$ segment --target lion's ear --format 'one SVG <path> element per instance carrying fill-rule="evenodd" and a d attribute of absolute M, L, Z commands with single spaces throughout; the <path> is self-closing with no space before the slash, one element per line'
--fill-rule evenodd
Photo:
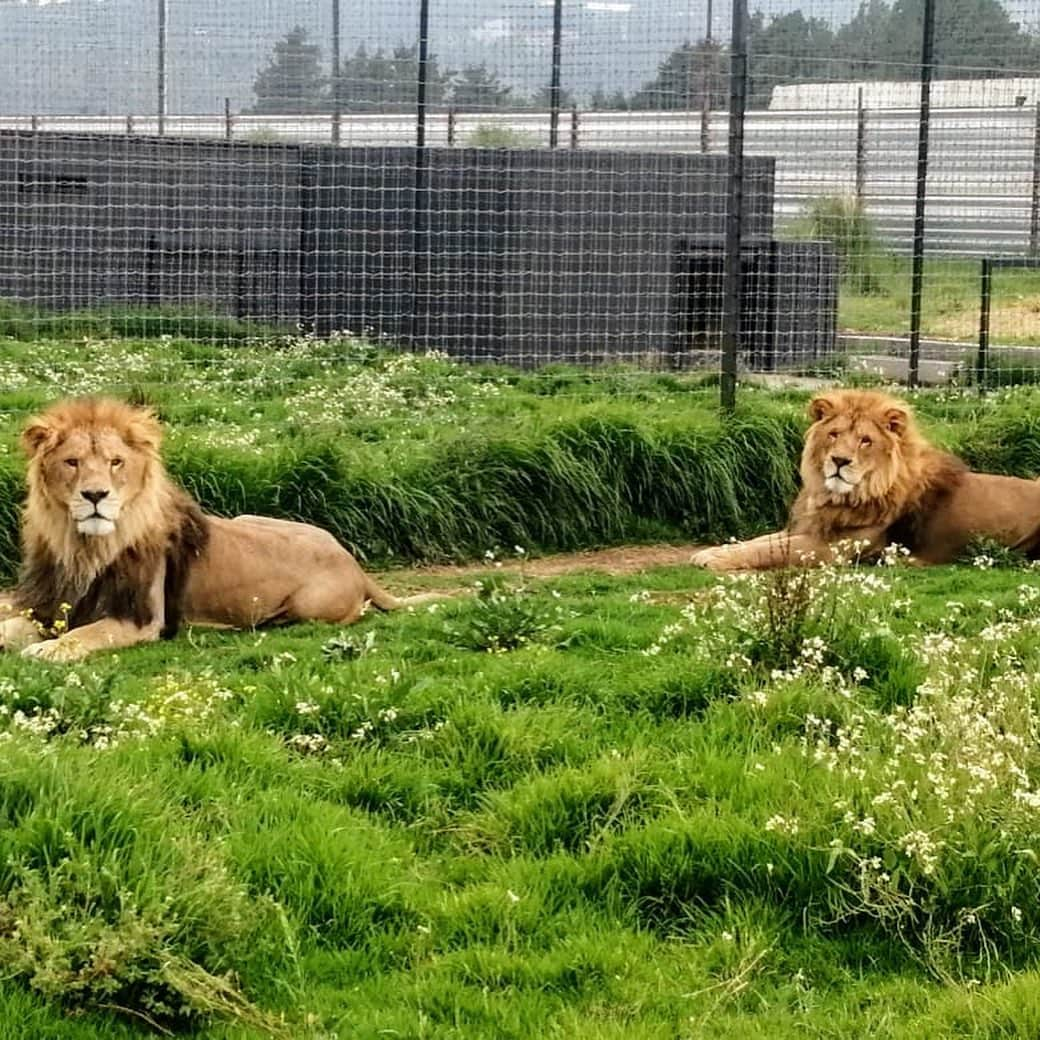
<path fill-rule="evenodd" d="M 898 436 L 902 436 L 906 431 L 910 417 L 909 412 L 906 408 L 900 407 L 893 407 L 886 410 L 884 417 L 884 425 L 887 430 Z"/>
<path fill-rule="evenodd" d="M 57 437 L 57 430 L 47 419 L 41 416 L 35 416 L 28 421 L 21 434 L 21 446 L 27 457 L 32 458 L 42 450 L 54 443 Z"/>
<path fill-rule="evenodd" d="M 159 449 L 162 439 L 162 428 L 156 416 L 149 408 L 135 408 L 132 415 L 126 424 L 125 433 L 125 438 L 128 444 L 155 452 Z"/>
<path fill-rule="evenodd" d="M 814 423 L 830 417 L 836 413 L 838 405 L 831 395 L 821 395 L 812 399 L 809 405 L 808 413 L 811 419 Z"/>

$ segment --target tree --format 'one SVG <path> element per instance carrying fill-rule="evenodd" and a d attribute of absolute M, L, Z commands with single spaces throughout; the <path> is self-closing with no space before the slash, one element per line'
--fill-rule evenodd
<path fill-rule="evenodd" d="M 773 18 L 767 25 L 760 11 L 750 21 L 748 44 L 749 57 L 748 107 L 767 107 L 774 86 L 791 83 L 824 81 L 835 78 L 833 61 L 836 54 L 836 39 L 826 20 L 813 17 L 806 18 L 799 9 Z"/>
<path fill-rule="evenodd" d="M 543 86 L 533 93 L 530 98 L 531 107 L 539 109 L 547 109 L 551 107 L 551 87 Z M 577 102 L 575 97 L 569 90 L 561 89 L 559 96 L 559 104 L 561 108 L 571 108 L 576 106 Z"/>
<path fill-rule="evenodd" d="M 327 94 L 328 78 L 322 68 L 320 47 L 308 41 L 308 32 L 297 25 L 275 44 L 273 56 L 265 67 L 260 70 L 254 83 L 254 92 L 258 101 L 251 111 L 258 114 L 271 113 L 307 113 L 327 110 L 329 102 Z"/>
<path fill-rule="evenodd" d="M 706 104 L 711 108 L 725 107 L 728 97 L 728 51 L 715 41 L 703 39 L 694 44 L 687 42 L 671 52 L 659 66 L 655 78 L 647 83 L 631 97 L 627 107 L 634 109 L 699 111 Z"/>
<path fill-rule="evenodd" d="M 341 106 L 345 111 L 388 110 L 411 108 L 416 103 L 419 66 L 417 47 L 398 46 L 389 52 L 379 49 L 370 54 L 363 44 L 355 53 L 342 61 L 338 87 Z M 429 56 L 427 63 L 427 103 L 435 103 L 444 100 L 451 73 L 442 72 L 435 57 Z"/>
<path fill-rule="evenodd" d="M 1035 67 L 1040 53 L 1036 39 L 1014 22 L 1000 0 L 943 0 L 936 8 L 934 59 L 938 78 L 978 78 L 1023 70 L 1027 76 Z M 868 79 L 918 79 L 919 73 L 924 0 L 864 0 L 854 18 L 836 33 L 837 49 L 849 77 Z"/>
<path fill-rule="evenodd" d="M 454 105 L 461 108 L 476 108 L 485 109 L 505 106 L 511 100 L 512 88 L 502 83 L 496 73 L 488 69 L 485 63 L 465 66 L 452 79 L 449 97 Z"/>
<path fill-rule="evenodd" d="M 608 95 L 602 87 L 597 87 L 589 98 L 589 108 L 596 110 L 606 110 L 621 111 L 628 110 L 630 106 L 630 100 L 623 90 L 617 90 Z"/>

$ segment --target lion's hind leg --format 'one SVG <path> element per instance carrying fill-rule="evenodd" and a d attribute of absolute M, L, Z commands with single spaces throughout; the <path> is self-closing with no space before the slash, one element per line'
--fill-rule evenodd
<path fill-rule="evenodd" d="M 342 580 L 342 575 L 333 575 L 314 580 L 294 591 L 285 601 L 277 617 L 277 622 L 286 623 L 298 621 L 319 621 L 344 625 L 354 623 L 363 616 L 368 599 L 362 586 L 356 582 Z"/>

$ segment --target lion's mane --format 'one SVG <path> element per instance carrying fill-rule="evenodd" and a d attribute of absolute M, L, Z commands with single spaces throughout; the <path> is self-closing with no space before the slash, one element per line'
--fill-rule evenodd
<path fill-rule="evenodd" d="M 918 430 L 911 410 L 905 403 L 875 391 L 841 390 L 813 400 L 813 422 L 806 435 L 801 462 L 802 489 L 792 509 L 790 530 L 794 533 L 807 534 L 831 543 L 846 532 L 869 527 L 888 527 L 891 540 L 915 548 L 917 524 L 960 484 L 968 470 L 962 460 L 931 445 Z M 884 449 L 871 459 L 871 465 L 856 493 L 836 498 L 825 489 L 822 463 L 829 449 L 825 419 L 840 417 L 876 432 Z"/>
<path fill-rule="evenodd" d="M 22 536 L 23 562 L 14 605 L 48 626 L 62 619 L 71 629 L 106 617 L 131 620 L 140 627 L 153 621 L 148 592 L 158 566 L 165 558 L 166 568 L 164 587 L 165 610 L 163 636 L 175 634 L 181 618 L 181 603 L 189 565 L 204 549 L 208 538 L 207 521 L 197 503 L 169 480 L 160 458 L 161 428 L 152 413 L 109 399 L 82 399 L 63 402 L 27 423 L 22 440 L 31 457 L 27 473 L 28 495 L 23 511 Z M 91 432 L 113 429 L 144 462 L 141 481 L 126 505 L 116 532 L 105 538 L 85 538 L 77 534 L 66 505 L 50 492 L 43 460 L 49 444 L 58 444 L 73 431 Z"/>

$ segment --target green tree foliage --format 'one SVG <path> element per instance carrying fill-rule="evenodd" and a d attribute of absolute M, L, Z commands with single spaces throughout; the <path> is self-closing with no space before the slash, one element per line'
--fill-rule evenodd
<path fill-rule="evenodd" d="M 698 110 L 703 108 L 706 96 L 711 108 L 724 107 L 728 96 L 728 52 L 717 42 L 703 39 L 694 44 L 687 42 L 675 50 L 659 65 L 657 74 L 633 95 L 627 107 L 645 110 Z"/>
<path fill-rule="evenodd" d="M 327 107 L 328 78 L 322 66 L 320 48 L 309 40 L 307 30 L 297 25 L 275 44 L 274 52 L 267 65 L 260 70 L 254 83 L 254 92 L 258 101 L 251 111 L 258 114 L 308 113 L 321 111 Z"/>
<path fill-rule="evenodd" d="M 760 9 L 751 16 L 749 28 L 749 106 L 766 107 L 775 85 L 842 80 L 917 79 L 919 75 L 924 0 L 864 0 L 848 23 L 835 28 L 825 20 L 798 9 L 768 18 Z M 969 78 L 1015 74 L 1033 75 L 1040 61 L 1040 37 L 1014 21 L 1000 0 L 942 0 L 936 6 L 935 49 L 936 77 Z M 706 89 L 713 108 L 725 107 L 728 96 L 728 49 L 703 39 L 696 44 L 684 43 L 663 59 L 655 77 L 628 99 L 597 89 L 590 102 L 591 108 L 693 110 L 701 108 Z"/>
<path fill-rule="evenodd" d="M 497 74 L 483 64 L 477 65 L 468 65 L 452 77 L 449 97 L 453 104 L 461 108 L 476 108 L 481 109 L 502 107 L 510 102 L 513 88 L 502 83 Z"/>
<path fill-rule="evenodd" d="M 799 9 L 773 18 L 767 25 L 760 11 L 751 18 L 748 46 L 750 56 L 748 100 L 751 107 L 765 107 L 768 103 L 773 87 L 781 84 L 835 79 L 833 61 L 837 47 L 834 34 L 825 19 L 805 16 Z"/>
<path fill-rule="evenodd" d="M 355 53 L 342 61 L 339 83 L 339 97 L 343 111 L 392 110 L 415 106 L 419 68 L 417 47 L 398 46 L 389 51 L 379 49 L 371 53 L 362 44 Z M 445 99 L 451 73 L 442 71 L 435 57 L 430 56 L 427 63 L 427 103 L 437 103 Z"/>
<path fill-rule="evenodd" d="M 935 48 L 936 74 L 944 78 L 975 78 L 989 74 L 997 75 L 1019 70 L 1034 75 L 1038 54 L 1037 40 L 1014 21 L 999 0 L 944 0 L 936 5 Z M 874 72 L 870 78 L 916 78 L 922 32 L 924 0 L 894 0 L 887 12 L 887 22 L 881 37 L 854 39 L 852 53 L 862 49 L 862 44 L 873 43 L 873 56 L 879 61 L 905 63 L 902 68 L 885 67 Z M 874 0 L 870 7 L 885 8 L 884 4 Z M 873 21 L 881 23 L 880 12 L 874 12 Z"/>
<path fill-rule="evenodd" d="M 631 100 L 621 89 L 609 94 L 601 87 L 597 87 L 589 98 L 588 107 L 594 110 L 605 110 L 616 111 L 627 110 L 631 104 Z"/>
<path fill-rule="evenodd" d="M 549 86 L 544 86 L 533 93 L 530 98 L 531 107 L 542 109 L 548 109 L 551 105 L 551 90 Z M 561 108 L 573 108 L 577 103 L 576 99 L 572 92 L 566 89 L 560 89 L 559 103 Z"/>

